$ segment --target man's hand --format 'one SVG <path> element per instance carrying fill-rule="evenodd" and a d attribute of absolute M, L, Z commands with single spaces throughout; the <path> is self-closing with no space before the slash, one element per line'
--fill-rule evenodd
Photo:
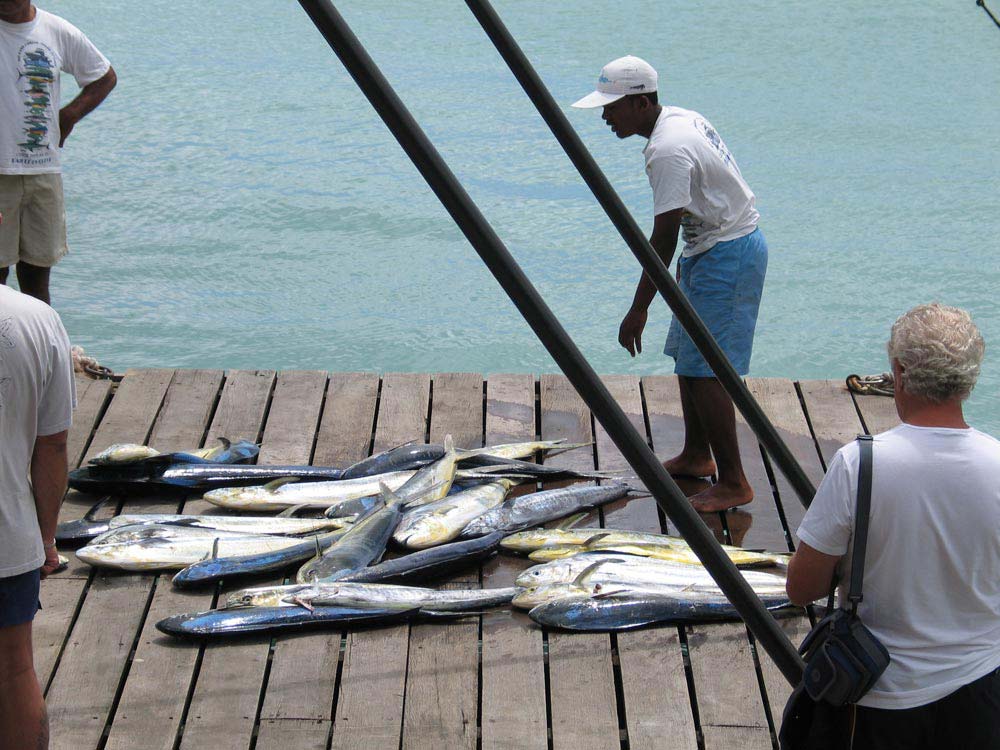
<path fill-rule="evenodd" d="M 54 544 L 51 546 L 46 545 L 45 550 L 45 561 L 40 571 L 41 578 L 45 578 L 59 567 L 60 564 L 58 552 Z"/>
<path fill-rule="evenodd" d="M 59 111 L 59 120 L 60 136 L 59 147 L 62 148 L 67 138 L 72 131 L 78 119 L 73 115 L 67 112 L 66 107 Z"/>
<path fill-rule="evenodd" d="M 646 309 L 631 307 L 620 325 L 618 340 L 621 346 L 627 350 L 631 356 L 635 358 L 636 352 L 641 353 L 641 337 L 648 318 L 648 313 Z"/>

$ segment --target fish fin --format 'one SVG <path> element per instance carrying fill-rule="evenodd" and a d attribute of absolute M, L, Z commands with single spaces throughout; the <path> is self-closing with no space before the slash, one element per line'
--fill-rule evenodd
<path fill-rule="evenodd" d="M 589 515 L 586 513 L 579 513 L 568 517 L 559 523 L 555 528 L 559 530 L 568 530 L 582 521 Z"/>
<path fill-rule="evenodd" d="M 262 486 L 267 492 L 272 492 L 287 484 L 288 484 L 300 481 L 300 477 L 283 477 L 271 481 Z"/>
<path fill-rule="evenodd" d="M 228 438 L 219 436 L 221 437 L 216 438 L 222 443 L 222 447 L 224 451 L 230 449 L 232 444 Z"/>
<path fill-rule="evenodd" d="M 444 442 L 444 449 L 446 454 L 452 454 L 456 453 L 456 451 L 452 435 L 450 433 L 445 435 Z"/>
<path fill-rule="evenodd" d="M 562 439 L 558 441 L 551 441 L 559 444 L 551 448 L 542 450 L 543 454 L 548 457 L 558 455 L 576 449 L 586 447 L 593 446 L 595 442 L 573 443 L 564 443 Z"/>
<path fill-rule="evenodd" d="M 212 550 L 208 553 L 204 559 L 205 561 L 209 560 L 213 560 L 217 559 L 218 555 L 218 550 L 220 539 L 219 537 L 215 537 L 213 540 Z"/>
<path fill-rule="evenodd" d="M 621 594 L 627 593 L 628 589 L 614 589 L 610 590 L 597 592 L 592 594 L 591 598 L 596 599 L 600 599 L 612 597 Z"/>
<path fill-rule="evenodd" d="M 98 511 L 110 501 L 112 500 L 111 494 L 103 497 L 88 510 L 84 516 L 84 520 L 89 522 L 95 520 L 94 517 Z"/>
<path fill-rule="evenodd" d="M 406 510 L 413 508 L 421 507 L 423 505 L 429 504 L 422 501 L 424 496 L 432 493 L 443 486 L 448 480 L 444 480 L 429 487 L 419 495 L 409 500 L 401 498 L 399 498 L 403 503 L 403 509 Z M 390 491 L 390 493 L 395 497 L 399 497 L 398 496 Z M 388 501 L 385 505 L 389 505 Z"/>
<path fill-rule="evenodd" d="M 322 550 L 319 539 L 318 535 L 314 536 L 314 540 L 316 552 L 316 559 L 322 558 Z"/>
<path fill-rule="evenodd" d="M 289 598 L 288 597 L 288 601 L 302 607 L 312 613 L 315 611 L 314 607 L 309 603 L 305 601 L 298 596 L 293 596 Z"/>
<path fill-rule="evenodd" d="M 401 504 L 403 508 L 407 507 L 406 501 L 392 490 L 384 483 L 380 481 L 379 485 L 381 497 L 386 507 L 389 507 L 396 504 Z"/>
<path fill-rule="evenodd" d="M 276 517 L 285 518 L 291 518 L 295 517 L 297 513 L 309 507 L 307 503 L 302 505 L 290 506 L 278 513 Z"/>
<path fill-rule="evenodd" d="M 588 582 L 591 576 L 596 570 L 598 568 L 604 564 L 605 560 L 600 560 L 589 565 L 580 572 L 573 581 L 573 585 L 588 586 Z"/>
<path fill-rule="evenodd" d="M 611 535 L 611 532 L 601 532 L 594 535 L 585 540 L 581 546 L 586 549 L 591 549 L 595 544 L 601 540 Z"/>

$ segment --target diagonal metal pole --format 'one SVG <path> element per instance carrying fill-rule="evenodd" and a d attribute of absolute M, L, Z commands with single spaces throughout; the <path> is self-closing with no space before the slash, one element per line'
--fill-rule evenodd
<path fill-rule="evenodd" d="M 330 0 L 298 0 L 461 230 L 641 479 L 668 512 L 673 521 L 763 647 L 791 684 L 799 683 L 804 665 L 796 650 L 771 614 L 767 611 L 691 505 L 635 429 L 526 276 L 391 87 Z"/>
<path fill-rule="evenodd" d="M 683 293 L 601 170 L 488 0 L 465 0 L 467 4 L 621 235 L 657 288 L 749 425 L 795 491 L 803 505 L 808 507 L 815 493 L 815 488 Z"/>

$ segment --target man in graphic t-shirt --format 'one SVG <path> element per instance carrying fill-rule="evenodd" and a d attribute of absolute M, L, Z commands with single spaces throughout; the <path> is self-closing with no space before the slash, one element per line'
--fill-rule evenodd
<path fill-rule="evenodd" d="M 0 284 L 6 283 L 10 266 L 14 265 L 21 290 L 48 303 L 50 269 L 68 252 L 60 161 L 60 150 L 76 123 L 100 104 L 116 84 L 116 76 L 108 61 L 76 27 L 61 18 L 33 6 L 29 0 L 0 0 Z M 73 101 L 61 108 L 60 75 L 62 71 L 72 74 L 82 89 Z"/>
<path fill-rule="evenodd" d="M 39 605 L 39 581 L 59 566 L 54 535 L 67 480 L 67 435 L 75 402 L 75 387 L 69 341 L 56 311 L 39 300 L 0 285 L 0 748 L 48 748 L 48 726 L 44 701 L 33 665 L 32 622 Z"/>
<path fill-rule="evenodd" d="M 861 603 L 857 613 L 890 654 L 890 665 L 856 707 L 853 750 L 889 749 L 910 750 L 953 748 L 1000 750 L 1000 442 L 966 424 L 962 405 L 977 381 L 984 350 L 983 338 L 966 311 L 934 303 L 913 308 L 894 323 L 888 345 L 896 408 L 903 424 L 874 437 L 870 517 Z M 836 571 L 840 581 L 849 581 L 859 462 L 858 444 L 854 440 L 837 452 L 798 530 L 800 544 L 788 567 L 787 586 L 790 599 L 799 605 L 827 597 Z"/>
<path fill-rule="evenodd" d="M 684 247 L 678 265 L 679 286 L 740 376 L 748 373 L 754 333 L 767 262 L 767 245 L 759 228 L 754 195 L 743 178 L 730 151 L 710 123 L 695 111 L 658 104 L 658 74 L 647 62 L 631 55 L 612 61 L 601 70 L 597 90 L 572 105 L 581 108 L 603 107 L 603 119 L 620 139 L 639 134 L 649 140 L 643 152 L 653 196 L 654 229 L 649 243 L 668 267 L 674 255 L 679 231 L 683 233 Z M 679 381 L 685 429 L 685 443 L 681 453 L 663 463 L 672 476 L 717 476 L 718 483 L 690 498 L 693 506 L 703 512 L 723 510 L 751 502 L 753 495 L 742 468 L 736 434 L 734 405 L 725 390 L 675 317 L 668 332 L 664 353 L 674 358 Z M 652 280 L 643 272 L 631 307 L 620 325 L 618 342 L 633 356 L 642 350 L 641 338 L 647 319 L 647 309 L 657 293 Z"/>

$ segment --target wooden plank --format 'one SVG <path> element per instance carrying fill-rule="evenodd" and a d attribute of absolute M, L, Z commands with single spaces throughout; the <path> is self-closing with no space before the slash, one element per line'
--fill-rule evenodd
<path fill-rule="evenodd" d="M 620 740 L 610 638 L 601 634 L 569 634 L 552 632 L 548 636 L 552 745 L 555 750 L 618 747 Z M 593 440 L 590 412 L 564 376 L 543 375 L 540 380 L 541 436 L 546 440 L 564 438 L 568 442 L 589 442 Z M 594 469 L 593 453 L 584 448 L 550 458 L 546 463 L 589 470 Z M 580 525 L 599 525 L 599 513 L 594 511 Z"/>
<path fill-rule="evenodd" d="M 102 574 L 94 577 L 49 689 L 51 727 L 50 748 L 75 748 L 96 746 L 101 736 L 118 688 L 118 677 L 125 665 L 148 599 L 149 586 L 129 576 Z M 126 374 L 93 439 L 86 455 L 91 456 L 115 442 L 145 442 L 156 417 L 173 372 L 168 370 L 130 370 Z"/>
<path fill-rule="evenodd" d="M 798 384 L 819 449 L 824 462 L 827 467 L 839 448 L 854 439 L 863 428 L 852 398 L 843 382 L 828 380 L 799 381 Z"/>
<path fill-rule="evenodd" d="M 612 639 L 618 651 L 629 748 L 696 747 L 697 740 L 678 630 L 674 628 L 619 633 Z M 656 533 L 660 531 L 660 519 L 653 498 L 639 498 L 617 502 L 604 507 L 605 527 Z M 627 376 L 605 376 L 603 380 L 609 391 L 639 433 L 645 436 L 642 395 L 638 378 Z M 602 427 L 598 423 L 597 430 L 598 463 L 601 469 L 617 471 L 628 469 L 625 475 L 634 487 L 644 489 Z"/>
<path fill-rule="evenodd" d="M 174 589 L 170 584 L 170 575 L 163 575 L 158 579 L 129 674 L 106 745 L 107 750 L 138 747 L 171 749 L 180 726 L 199 652 L 195 645 L 180 642 L 159 633 L 154 625 L 165 617 L 182 612 L 199 611 L 211 608 L 214 601 L 214 587 L 205 590 L 185 591 Z M 208 431 L 208 435 L 247 436 L 256 441 L 269 396 L 273 374 L 235 372 L 228 375 Z M 206 373 L 200 378 L 207 397 L 218 387 L 217 373 L 212 376 Z M 255 414 L 258 425 L 250 427 L 245 420 Z M 195 503 L 185 503 L 185 511 L 191 512 Z M 192 425 L 197 424 L 199 415 L 191 413 Z M 188 435 L 176 435 L 175 440 L 184 441 Z"/>
<path fill-rule="evenodd" d="M 652 447 L 661 461 L 677 455 L 683 447 L 685 434 L 678 380 L 676 376 L 648 376 L 643 378 L 642 385 Z M 707 480 L 679 477 L 674 480 L 688 497 L 709 487 Z M 701 513 L 701 517 L 721 542 L 726 542 L 720 513 Z M 751 519 L 745 510 L 736 509 L 726 513 L 731 523 L 742 518 Z M 666 533 L 675 535 L 679 533 L 667 519 Z"/>
<path fill-rule="evenodd" d="M 477 618 L 466 618 L 452 623 L 416 624 L 411 627 L 403 722 L 403 748 L 414 750 L 430 747 L 464 748 L 475 750 L 478 737 L 479 623 Z M 431 442 L 442 442 L 449 433 L 457 446 L 476 447 L 483 445 L 483 380 L 479 374 L 441 373 L 434 376 L 430 428 Z M 447 587 L 462 588 L 479 588 L 479 570 L 471 569 L 453 575 Z"/>
<path fill-rule="evenodd" d="M 342 632 L 338 631 L 312 633 L 280 638 L 275 645 L 265 698 L 261 713 L 261 719 L 330 720 L 341 650 Z M 314 459 L 316 464 L 344 466 L 365 457 L 369 446 L 378 393 L 378 375 L 357 373 L 353 374 L 335 374 L 330 378 Z"/>
<path fill-rule="evenodd" d="M 207 645 L 190 705 L 180 747 L 187 748 L 245 749 L 250 744 L 271 642 L 259 639 L 245 642 Z M 264 431 L 258 463 L 307 464 L 310 460 L 327 378 L 326 372 L 308 371 L 286 371 L 279 374 Z M 243 585 L 238 583 L 223 585 L 223 593 Z"/>
<path fill-rule="evenodd" d="M 255 750 L 326 750 L 331 724 L 331 720 L 261 719 L 260 726 L 255 746 Z"/>
<path fill-rule="evenodd" d="M 546 750 L 548 733 L 546 708 L 544 661 L 542 632 L 523 614 L 497 610 L 482 617 L 482 682 L 481 717 L 483 750 Z M 532 375 L 489 375 L 487 384 L 485 444 L 490 445 L 534 439 L 535 434 L 535 382 Z M 516 577 L 530 562 L 501 553 L 483 565 L 482 580 L 484 589 L 511 586 Z"/>
<path fill-rule="evenodd" d="M 775 378 L 769 379 L 753 378 L 747 380 L 747 386 L 777 430 L 778 434 L 814 485 L 818 486 L 823 476 L 824 470 L 794 385 L 791 380 Z M 787 525 L 787 529 L 794 543 L 798 541 L 795 533 L 805 513 L 805 507 L 792 487 L 773 459 L 769 458 L 778 492 L 778 502 Z"/>
<path fill-rule="evenodd" d="M 901 423 L 895 407 L 895 402 L 893 398 L 884 396 L 852 394 L 867 430 L 869 434 L 877 434 L 889 430 Z"/>
<path fill-rule="evenodd" d="M 761 669 L 767 698 L 772 718 L 776 729 L 780 728 L 782 713 L 792 690 L 791 686 L 763 648 L 757 643 L 756 650 Z M 798 647 L 811 628 L 811 622 L 804 616 L 799 616 L 779 619 L 780 625 L 793 644 Z"/>
<path fill-rule="evenodd" d="M 409 627 L 405 624 L 376 630 L 349 633 L 346 640 L 331 746 L 332 750 L 356 749 L 365 750 L 375 747 L 397 747 L 400 741 L 408 648 Z M 377 452 L 413 439 L 421 440 L 426 436 L 430 386 L 430 377 L 425 374 L 397 374 L 384 375 L 373 451 Z"/>
<path fill-rule="evenodd" d="M 621 668 L 630 750 L 658 750 L 662 748 L 694 750 L 697 746 L 697 739 L 679 635 L 676 626 L 636 632 L 622 632 L 617 635 L 618 652 Z"/>
<path fill-rule="evenodd" d="M 73 424 L 70 429 L 67 441 L 67 452 L 69 467 L 78 467 L 112 392 L 113 381 L 105 380 L 94 380 L 77 374 L 76 378 L 77 396 L 77 405 L 73 415 Z"/>
<path fill-rule="evenodd" d="M 735 623 L 731 624 L 700 625 L 689 629 L 687 635 L 689 656 L 694 680 L 701 728 L 706 750 L 729 750 L 733 747 L 748 748 L 771 748 L 770 732 L 745 626 Z"/>

